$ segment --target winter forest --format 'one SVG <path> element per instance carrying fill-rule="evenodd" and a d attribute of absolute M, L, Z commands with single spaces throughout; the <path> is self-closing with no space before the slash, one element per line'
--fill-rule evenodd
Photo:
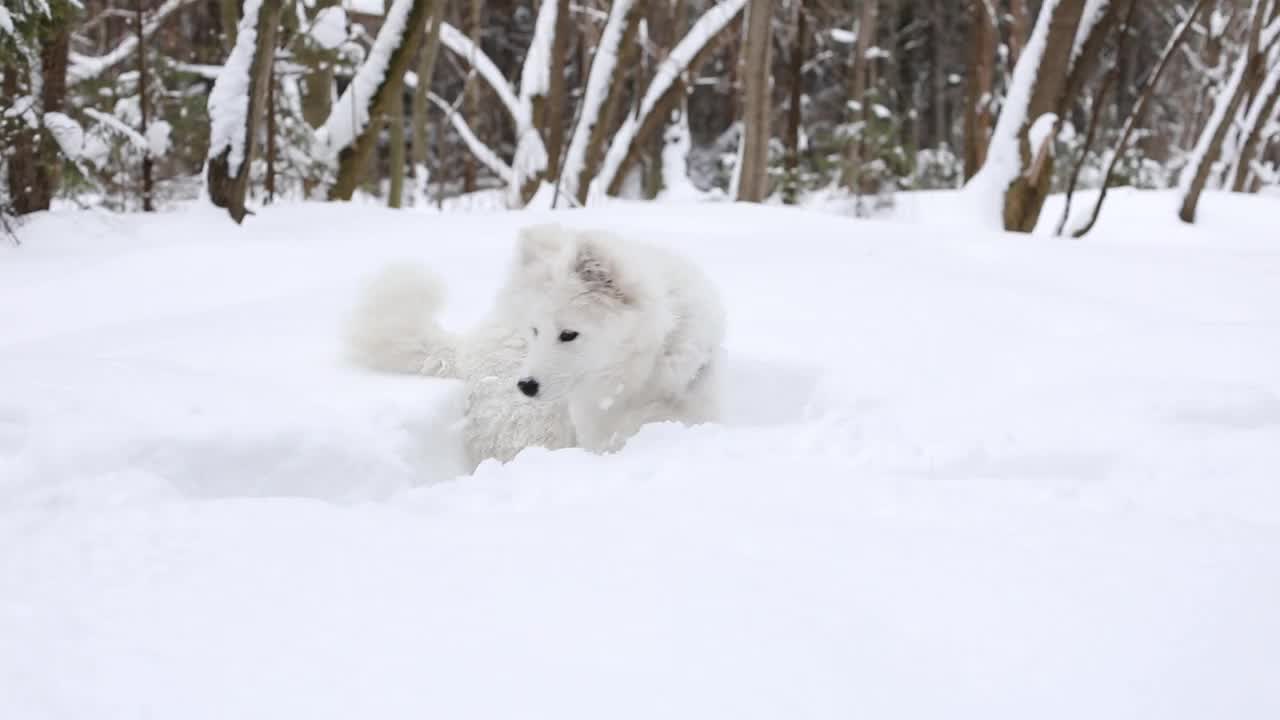
<path fill-rule="evenodd" d="M 0 720 L 939 720 L 1274 720 L 1280 717 L 1280 0 L 0 0 Z"/>
<path fill-rule="evenodd" d="M 248 206 L 301 198 L 443 207 L 487 191 L 490 202 L 517 209 L 539 200 L 577 207 L 604 195 L 643 199 L 692 190 L 742 201 L 837 202 L 857 216 L 877 215 L 905 191 L 966 187 L 995 196 L 1005 230 L 1033 229 L 1049 194 L 1105 187 L 1178 188 L 1181 220 L 1194 223 L 1199 196 L 1206 188 L 1251 194 L 1277 182 L 1280 133 L 1280 4 L 1269 0 L 980 0 L 877 0 L 873 2 L 758 0 L 521 3 L 504 0 L 309 2 L 210 0 L 8 0 L 1 12 L 4 213 L 19 216 L 64 200 L 85 206 L 148 211 L 205 194 L 240 222 Z M 1090 210 L 1059 221 L 1057 231 L 1085 234 L 1104 203 L 1098 196 Z"/>

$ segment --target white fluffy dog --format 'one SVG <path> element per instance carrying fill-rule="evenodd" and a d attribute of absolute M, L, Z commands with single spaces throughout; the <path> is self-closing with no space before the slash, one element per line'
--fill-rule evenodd
<path fill-rule="evenodd" d="M 593 230 L 576 230 L 557 225 L 537 225 L 521 231 L 516 261 L 490 315 L 472 331 L 457 335 L 441 329 L 435 318 L 443 296 L 438 280 L 417 267 L 393 267 L 376 277 L 354 317 L 349 336 L 350 353 L 358 363 L 374 369 L 458 378 L 465 382 L 467 398 L 464 435 L 470 460 L 476 464 L 490 457 L 506 462 L 527 446 L 554 448 L 578 446 L 597 452 L 618 449 L 646 422 L 676 421 L 690 424 L 715 420 L 718 413 L 717 375 L 723 362 L 724 313 L 716 290 L 696 267 L 672 253 Z"/>

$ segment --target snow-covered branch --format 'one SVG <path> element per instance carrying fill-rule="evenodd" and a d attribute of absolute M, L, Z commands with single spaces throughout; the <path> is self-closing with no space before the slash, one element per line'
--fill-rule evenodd
<path fill-rule="evenodd" d="M 434 93 L 428 93 L 428 99 L 445 113 L 451 124 L 474 156 L 505 182 L 509 184 L 514 176 L 512 168 L 508 165 L 488 146 L 481 141 L 470 128 L 465 119 L 455 108 Z"/>
<path fill-rule="evenodd" d="M 342 94 L 334 104 L 324 125 L 316 131 L 320 146 L 327 148 L 331 155 L 336 156 L 338 152 L 352 144 L 368 125 L 374 96 L 387 80 L 388 71 L 392 53 L 402 45 L 407 29 L 407 22 L 415 0 L 394 0 L 386 15 L 368 56 Z"/>
<path fill-rule="evenodd" d="M 135 55 L 139 40 L 138 34 L 131 34 L 126 37 L 114 48 L 103 55 L 93 56 L 72 52 L 67 72 L 68 82 L 73 84 L 95 78 L 116 65 Z M 167 0 L 154 10 L 143 24 L 142 32 L 143 38 L 149 38 L 158 30 L 165 19 L 178 10 L 196 1 L 194 0 Z"/>
<path fill-rule="evenodd" d="M 658 67 L 635 113 L 630 115 L 616 133 L 597 175 L 591 183 L 593 194 L 608 192 L 613 187 L 642 127 L 648 125 L 654 111 L 664 105 L 663 101 L 676 87 L 679 79 L 712 44 L 742 10 L 748 0 L 723 0 L 705 12 Z"/>
<path fill-rule="evenodd" d="M 469 63 L 494 91 L 505 108 L 519 131 L 531 124 L 529 109 L 523 106 L 510 85 L 493 61 L 463 33 L 448 23 L 440 23 L 440 40 L 443 45 Z"/>
<path fill-rule="evenodd" d="M 584 199 L 579 192 L 582 185 L 590 182 L 590 174 L 597 159 L 588 158 L 589 149 L 601 143 L 603 131 L 601 112 L 609 95 L 621 84 L 618 75 L 627 70 L 618 63 L 619 54 L 625 37 L 634 26 L 635 0 L 614 0 L 591 65 L 580 111 L 580 118 L 570 141 L 561 175 L 563 193 L 580 201 Z"/>

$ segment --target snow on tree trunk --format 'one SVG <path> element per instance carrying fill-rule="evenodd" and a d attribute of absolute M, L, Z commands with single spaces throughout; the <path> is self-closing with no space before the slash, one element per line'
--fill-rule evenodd
<path fill-rule="evenodd" d="M 561 191 L 585 205 L 587 190 L 602 158 L 607 127 L 603 113 L 610 97 L 622 91 L 626 74 L 630 68 L 618 61 L 622 48 L 633 42 L 640 15 L 640 6 L 633 0 L 615 0 L 592 59 L 577 125 L 570 140 L 561 174 Z"/>
<path fill-rule="evenodd" d="M 1268 4 L 1265 0 L 1253 0 L 1250 18 L 1249 38 L 1243 51 L 1236 60 L 1231 76 L 1216 96 L 1213 112 L 1202 131 L 1186 165 L 1181 172 L 1178 185 L 1180 203 L 1178 217 L 1186 223 L 1195 223 L 1199 200 L 1222 150 L 1222 146 L 1236 118 L 1237 113 L 1246 96 L 1249 76 L 1261 72 L 1267 55 L 1280 37 L 1280 20 L 1275 20 L 1264 27 L 1264 20 L 1269 14 L 1265 9 Z"/>
<path fill-rule="evenodd" d="M 1271 66 L 1253 101 L 1248 110 L 1240 130 L 1244 134 L 1233 161 L 1234 165 L 1231 175 L 1231 189 L 1236 192 L 1245 192 L 1249 189 L 1253 163 L 1260 151 L 1266 144 L 1266 130 L 1276 116 L 1277 107 L 1280 107 L 1280 53 L 1272 53 Z"/>
<path fill-rule="evenodd" d="M 568 0 L 542 0 L 537 17 L 533 36 L 522 67 L 519 102 L 530 121 L 526 127 L 519 129 L 512 167 L 514 174 L 509 190 L 510 203 L 514 206 L 524 206 L 537 190 L 551 165 L 546 138 L 551 135 L 550 123 L 553 116 L 561 120 L 563 115 L 551 111 L 557 102 L 563 104 L 565 38 L 558 38 L 567 20 L 558 21 L 568 10 Z M 553 86 L 559 91 L 559 97 L 551 97 Z"/>
<path fill-rule="evenodd" d="M 615 134 L 598 172 L 591 184 L 591 194 L 617 194 L 627 173 L 642 151 L 644 142 L 663 126 L 671 112 L 676 108 L 683 90 L 682 76 L 693 72 L 712 54 L 718 41 L 725 36 L 732 22 L 742 10 L 748 0 L 723 0 L 706 11 L 658 67 L 635 113 L 629 115 Z"/>
<path fill-rule="evenodd" d="M 1071 65 L 1071 55 L 1085 0 L 1045 0 L 1033 31 L 1014 70 L 1002 109 L 990 142 L 986 161 L 978 172 L 967 184 L 965 190 L 990 225 L 1012 231 L 1030 232 L 1034 227 L 1048 192 L 1053 169 L 1052 142 L 1055 132 L 1041 132 L 1039 147 L 1032 147 L 1030 129 L 1037 120 L 1049 113 L 1056 115 L 1063 102 L 1061 97 Z"/>
<path fill-rule="evenodd" d="M 247 213 L 245 205 L 251 163 L 255 148 L 258 122 L 264 111 L 268 78 L 279 18 L 282 7 L 280 0 L 245 0 L 235 46 L 219 74 L 209 97 L 210 143 L 206 166 L 207 188 L 210 200 L 217 206 L 226 208 L 234 221 L 240 224 Z"/>
<path fill-rule="evenodd" d="M 361 170 L 366 167 L 376 144 L 380 120 L 397 103 L 402 103 L 401 82 L 423 37 L 427 19 L 436 0 L 394 0 L 366 60 L 334 106 L 328 119 L 318 135 L 329 156 L 337 159 L 337 175 L 328 193 L 331 200 L 350 200 L 358 183 Z"/>
<path fill-rule="evenodd" d="M 762 202 L 769 193 L 768 163 L 770 104 L 770 49 L 772 44 L 773 0 L 752 0 L 746 15 L 746 29 L 741 76 L 744 80 L 743 109 L 743 125 L 738 166 L 735 171 L 734 195 L 738 201 Z"/>

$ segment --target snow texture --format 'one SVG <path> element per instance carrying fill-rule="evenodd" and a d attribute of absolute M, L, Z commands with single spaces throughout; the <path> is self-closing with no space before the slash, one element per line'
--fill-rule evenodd
<path fill-rule="evenodd" d="M 899 194 L 937 226 L 858 221 L 801 210 L 723 203 L 626 204 L 554 213 L 435 214 L 348 204 L 271 204 L 231 237 L 211 206 L 142 215 L 53 210 L 23 224 L 23 248 L 0 248 L 0 718 L 171 718 L 764 719 L 791 718 L 1127 718 L 1263 720 L 1280 716 L 1274 669 L 1280 664 L 1280 334 L 1280 251 L 1274 239 L 1274 198 L 1207 193 L 1201 226 L 1184 228 L 1166 211 L 1172 194 L 1118 190 L 1089 241 L 992 234 L 954 223 L 958 193 Z M 616 455 L 536 451 L 456 477 L 462 390 L 458 382 L 357 372 L 339 361 L 339 331 L 365 276 L 395 259 L 421 260 L 451 281 L 446 323 L 464 328 L 486 313 L 504 276 L 518 226 L 553 218 L 580 227 L 606 227 L 673 247 L 697 261 L 723 290 L 731 323 L 725 422 L 696 428 L 649 426 Z"/>
<path fill-rule="evenodd" d="M 317 132 L 318 138 L 331 157 L 336 157 L 340 151 L 352 145 L 368 125 L 373 96 L 385 81 L 391 57 L 403 42 L 407 22 L 414 0 L 394 0 L 384 20 L 368 56 L 334 105 L 325 123 Z"/>
<path fill-rule="evenodd" d="M 323 8 L 317 12 L 315 18 L 308 31 L 308 35 L 319 47 L 329 50 L 338 49 L 348 38 L 348 21 L 345 10 L 340 7 L 334 6 Z"/>
<path fill-rule="evenodd" d="M 43 117 L 43 124 L 53 137 L 65 157 L 73 162 L 81 157 L 84 147 L 84 132 L 81 126 L 75 120 L 63 113 L 57 112 L 46 112 Z"/>
<path fill-rule="evenodd" d="M 1033 153 L 1038 152 L 1051 137 L 1058 122 L 1058 117 L 1056 113 L 1044 113 L 1034 121 L 1028 130 L 1028 140 Z M 1048 148 L 1052 151 L 1052 145 Z"/>
<path fill-rule="evenodd" d="M 534 96 L 545 95 L 550 88 L 551 54 L 557 18 L 557 0 L 542 0 L 536 20 L 533 35 L 522 66 L 520 93 L 522 104 L 528 104 Z M 564 68 L 559 68 L 560 73 Z"/>
<path fill-rule="evenodd" d="M 250 102 L 251 69 L 256 43 L 256 31 L 262 0 L 244 0 L 241 10 L 242 14 L 237 30 L 236 42 L 211 90 L 208 102 L 210 125 L 210 144 L 207 158 L 214 159 L 229 149 L 227 160 L 228 176 L 236 176 L 245 157 L 246 126 Z"/>
<path fill-rule="evenodd" d="M 14 31 L 14 24 L 8 8 L 0 7 L 0 30 L 7 34 L 12 34 Z"/>
<path fill-rule="evenodd" d="M 592 60 L 576 127 L 566 152 L 561 181 L 563 193 L 576 198 L 579 179 L 586 162 L 586 149 L 593 127 L 601 120 L 600 114 L 610 89 L 609 85 L 617 64 L 621 42 L 625 33 L 627 16 L 634 4 L 634 0 L 615 0 L 611 6 L 610 12 Z"/>
<path fill-rule="evenodd" d="M 705 195 L 691 181 L 688 174 L 688 158 L 692 145 L 691 133 L 688 124 L 688 113 L 681 115 L 680 120 L 669 125 L 664 134 L 664 144 L 661 157 L 663 186 L 661 196 L 664 200 L 688 200 L 700 198 Z"/>
<path fill-rule="evenodd" d="M 171 146 L 170 138 L 172 129 L 171 124 L 163 120 L 154 120 L 148 126 L 146 136 L 148 152 L 154 158 L 161 158 L 167 154 Z"/>
<path fill-rule="evenodd" d="M 1023 170 L 1019 144 L 1019 137 L 1026 122 L 1033 88 L 1045 50 L 1052 16 L 1060 0 L 1045 0 L 1033 30 L 1015 66 L 1001 111 L 989 142 L 986 161 L 965 186 L 964 191 L 971 200 L 967 214 L 976 214 L 989 229 L 1001 229 L 1003 225 L 1003 208 L 1005 191 Z"/>
<path fill-rule="evenodd" d="M 722 0 L 707 10 L 658 66 L 635 113 L 630 113 L 615 135 L 606 154 L 599 172 L 593 181 L 591 195 L 597 197 L 604 194 L 618 172 L 638 129 L 663 95 L 685 71 L 697 53 L 731 22 L 745 6 L 747 0 Z"/>

